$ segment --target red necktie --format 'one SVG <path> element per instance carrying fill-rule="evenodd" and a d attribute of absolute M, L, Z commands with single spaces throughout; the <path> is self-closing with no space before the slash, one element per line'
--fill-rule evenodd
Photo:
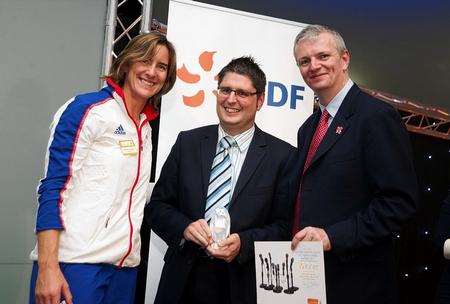
<path fill-rule="evenodd" d="M 309 148 L 305 163 L 301 174 L 303 179 L 304 173 L 309 166 L 317 149 L 326 133 L 328 126 L 328 122 L 330 115 L 325 108 L 322 113 L 317 127 L 314 134 L 311 142 Z M 300 195 L 301 191 L 301 182 L 300 184 L 299 191 L 297 197 L 296 203 L 294 211 L 294 220 L 293 224 L 292 235 L 293 235 L 300 230 L 300 203 L 301 199 Z"/>

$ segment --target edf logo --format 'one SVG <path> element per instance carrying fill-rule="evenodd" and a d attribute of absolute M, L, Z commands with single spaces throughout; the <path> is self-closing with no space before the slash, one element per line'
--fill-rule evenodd
<path fill-rule="evenodd" d="M 290 94 L 288 92 L 288 88 L 284 85 L 280 83 L 276 82 L 269 81 L 268 86 L 267 105 L 269 106 L 280 107 L 284 105 L 287 101 L 289 96 L 290 96 L 290 101 L 289 105 L 291 109 L 296 109 L 297 101 L 303 100 L 303 96 L 300 92 L 305 92 L 305 87 L 303 86 L 291 85 L 290 90 Z M 279 92 L 278 96 L 280 96 L 279 100 L 275 100 L 275 91 Z"/>
<path fill-rule="evenodd" d="M 268 81 L 267 106 L 280 107 L 284 106 L 290 96 L 289 105 L 290 109 L 296 109 L 297 101 L 302 101 L 304 98 L 301 92 L 305 92 L 305 86 L 291 85 L 289 93 L 287 87 L 281 83 L 272 81 Z M 199 107 L 204 103 L 205 97 L 205 89 L 201 89 L 191 96 L 182 95 L 183 103 L 189 107 Z M 190 72 L 183 63 L 182 67 L 177 69 L 177 75 L 179 79 L 186 83 L 195 84 L 201 80 L 201 75 Z M 203 51 L 198 58 L 198 62 L 203 71 L 210 72 L 214 64 L 214 60 L 213 57 L 216 51 Z M 212 93 L 217 97 L 217 91 L 213 89 Z M 217 76 L 213 79 L 217 81 Z"/>

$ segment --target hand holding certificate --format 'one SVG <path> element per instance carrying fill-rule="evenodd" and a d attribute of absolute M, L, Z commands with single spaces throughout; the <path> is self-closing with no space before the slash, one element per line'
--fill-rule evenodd
<path fill-rule="evenodd" d="M 257 304 L 271 303 L 320 304 L 326 304 L 325 278 L 323 254 L 323 246 L 321 242 L 315 241 L 305 241 L 298 243 L 294 251 L 291 251 L 291 242 L 255 242 L 255 256 L 257 299 Z"/>

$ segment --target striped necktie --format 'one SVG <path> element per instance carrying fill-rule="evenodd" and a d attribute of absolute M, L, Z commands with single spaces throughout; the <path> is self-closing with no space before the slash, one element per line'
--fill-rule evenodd
<path fill-rule="evenodd" d="M 215 209 L 221 207 L 228 208 L 231 197 L 230 198 L 232 182 L 232 172 L 231 161 L 228 149 L 236 144 L 236 142 L 231 136 L 224 136 L 219 143 L 220 147 L 218 152 L 215 156 L 213 162 L 209 182 L 207 200 L 206 198 L 205 219 L 209 222 L 213 215 Z"/>

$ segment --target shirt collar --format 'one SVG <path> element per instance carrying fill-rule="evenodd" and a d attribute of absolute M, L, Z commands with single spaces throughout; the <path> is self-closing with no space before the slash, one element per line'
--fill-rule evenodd
<path fill-rule="evenodd" d="M 334 118 L 338 111 L 345 97 L 353 85 L 354 84 L 352 80 L 350 78 L 345 85 L 336 95 L 330 102 L 326 107 L 325 107 L 319 103 L 319 106 L 322 112 L 325 108 L 332 118 Z"/>
<path fill-rule="evenodd" d="M 219 123 L 218 132 L 218 142 L 221 142 L 220 141 L 223 137 L 228 136 L 232 137 L 236 142 L 236 144 L 240 152 L 242 152 L 246 150 L 249 146 L 251 142 L 251 138 L 252 138 L 255 131 L 255 127 L 254 125 L 249 129 L 241 133 L 234 136 L 232 136 L 226 133 L 223 129 L 221 125 Z"/>

